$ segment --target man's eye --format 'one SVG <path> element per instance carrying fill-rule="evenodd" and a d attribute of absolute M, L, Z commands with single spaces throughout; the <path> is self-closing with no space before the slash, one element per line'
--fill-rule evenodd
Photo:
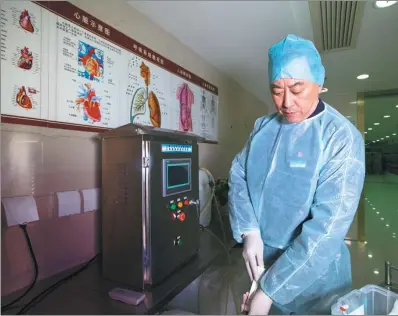
<path fill-rule="evenodd" d="M 295 90 L 291 91 L 294 95 L 296 95 L 300 94 L 303 90 Z"/>
<path fill-rule="evenodd" d="M 284 94 L 283 93 L 283 91 L 275 91 L 274 89 L 273 94 L 277 96 Z"/>

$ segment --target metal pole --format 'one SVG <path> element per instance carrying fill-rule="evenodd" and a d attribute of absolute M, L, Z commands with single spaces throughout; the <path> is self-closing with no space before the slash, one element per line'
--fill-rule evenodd
<path fill-rule="evenodd" d="M 387 286 L 391 286 L 392 285 L 391 282 L 391 263 L 389 261 L 385 261 L 385 283 Z"/>

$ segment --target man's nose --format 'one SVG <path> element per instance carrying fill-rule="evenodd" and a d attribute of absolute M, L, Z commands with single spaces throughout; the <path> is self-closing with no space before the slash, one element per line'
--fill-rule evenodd
<path fill-rule="evenodd" d="M 292 97 L 290 92 L 289 91 L 285 91 L 284 95 L 283 106 L 283 107 L 287 109 L 292 107 L 293 103 Z"/>

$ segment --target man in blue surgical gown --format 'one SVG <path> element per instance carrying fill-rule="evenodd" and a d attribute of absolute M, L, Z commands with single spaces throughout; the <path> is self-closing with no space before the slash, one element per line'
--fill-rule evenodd
<path fill-rule="evenodd" d="M 248 314 L 268 314 L 271 306 L 276 307 L 284 314 L 329 314 L 331 306 L 336 298 L 351 289 L 351 273 L 350 256 L 344 240 L 355 215 L 363 187 L 365 170 L 364 159 L 364 140 L 358 130 L 341 114 L 319 98 L 325 77 L 325 71 L 319 54 L 312 42 L 292 34 L 270 48 L 268 69 L 271 92 L 278 113 L 258 118 L 245 148 L 234 158 L 230 172 L 230 187 L 229 196 L 231 224 L 235 240 L 244 243 L 243 254 L 250 279 L 260 280 L 258 290 L 249 299 L 244 295 Z M 257 267 L 265 264 L 267 268 L 265 273 L 259 276 Z"/>

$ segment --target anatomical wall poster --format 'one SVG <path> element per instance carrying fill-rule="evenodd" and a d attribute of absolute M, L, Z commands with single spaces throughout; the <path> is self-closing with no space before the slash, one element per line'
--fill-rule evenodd
<path fill-rule="evenodd" d="M 57 37 L 57 43 L 52 48 L 57 56 L 55 79 L 49 81 L 56 84 L 56 120 L 70 123 L 91 125 L 109 128 L 118 127 L 118 117 L 120 74 L 120 70 L 123 66 L 122 49 L 80 27 L 73 24 L 62 18 L 58 17 L 56 21 Z"/>
<path fill-rule="evenodd" d="M 41 8 L 30 2 L 24 2 L 14 1 L 10 2 L 2 3 L 1 11 L 1 95 L 2 113 L 12 115 L 22 116 L 32 118 L 41 118 L 41 57 L 42 29 Z"/>
<path fill-rule="evenodd" d="M 169 85 L 171 77 L 170 73 L 154 64 L 134 54 L 128 54 L 127 89 L 126 95 L 128 107 L 128 110 L 123 112 L 128 114 L 128 122 L 170 129 L 171 127 L 169 120 L 170 115 L 168 106 L 169 102 Z M 126 123 L 127 120 L 123 119 Z"/>
<path fill-rule="evenodd" d="M 18 1 L 2 2 L 1 11 L 1 92 L 2 109 L 1 114 L 2 122 L 101 132 L 130 123 L 134 123 L 186 132 L 192 132 L 214 142 L 218 140 L 218 88 L 196 75 L 129 37 L 77 7 L 66 1 L 48 1 L 42 2 Z"/>

